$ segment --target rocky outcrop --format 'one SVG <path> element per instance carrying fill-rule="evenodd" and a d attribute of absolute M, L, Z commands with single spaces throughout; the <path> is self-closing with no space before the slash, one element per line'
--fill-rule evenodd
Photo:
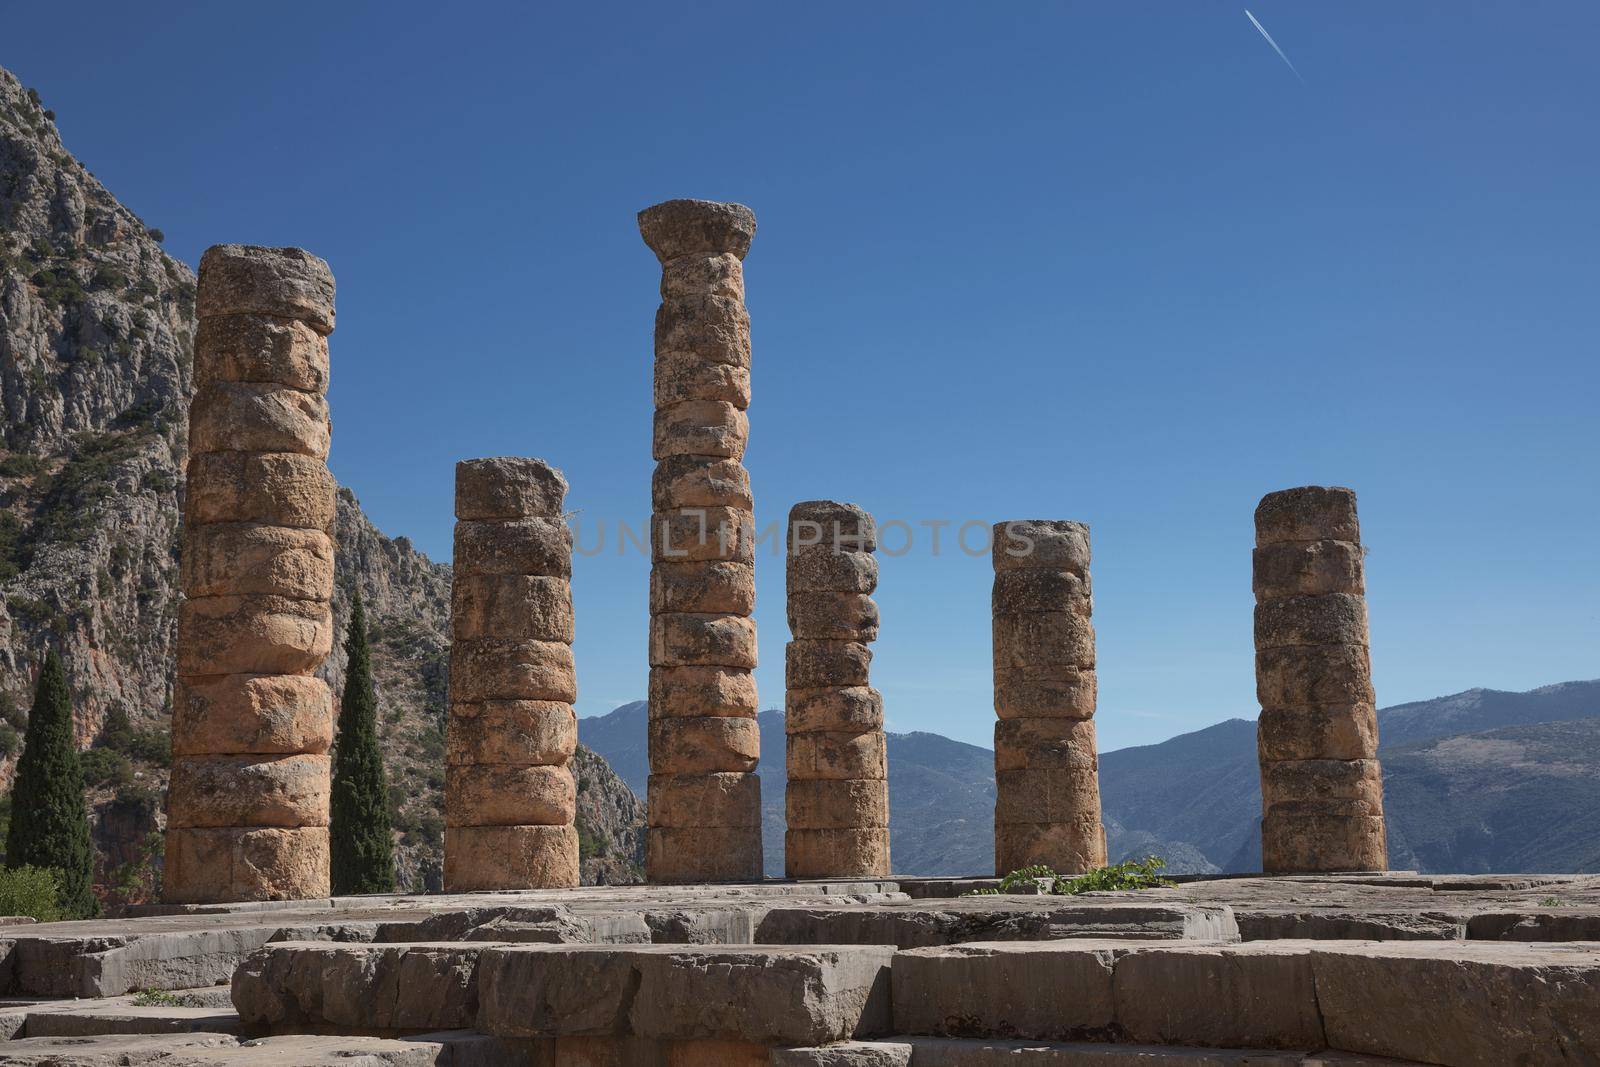
<path fill-rule="evenodd" d="M 72 684 L 78 739 L 93 750 L 89 764 L 102 889 L 119 898 L 143 899 L 157 883 L 166 785 L 178 596 L 178 570 L 195 329 L 195 274 L 161 249 L 161 235 L 120 204 L 63 146 L 49 111 L 9 73 L 0 70 L 0 788 L 8 790 L 38 658 L 47 644 L 61 651 Z M 450 569 L 373 527 L 350 489 L 339 489 L 335 517 L 334 650 L 317 674 L 341 692 L 350 589 L 359 587 L 371 622 L 373 663 L 380 704 L 380 731 L 393 797 L 401 886 L 437 887 L 441 868 L 446 696 L 448 685 Z M 588 827 L 614 844 L 601 859 L 585 851 L 584 879 L 626 880 L 630 842 L 643 826 L 636 798 L 596 759 L 585 792 L 602 799 Z"/>

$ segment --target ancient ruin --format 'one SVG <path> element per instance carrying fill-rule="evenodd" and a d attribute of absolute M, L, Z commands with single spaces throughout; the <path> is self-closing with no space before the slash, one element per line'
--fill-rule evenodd
<path fill-rule="evenodd" d="M 995 575 L 992 591 L 996 786 L 995 827 L 996 872 L 1000 874 L 1042 863 L 1061 873 L 1079 873 L 1106 864 L 1106 849 L 1099 794 L 1097 751 L 1093 720 L 1097 694 L 1088 526 L 1065 520 L 1019 520 L 994 525 L 991 549 Z"/>
<path fill-rule="evenodd" d="M 857 506 L 827 500 L 798 503 L 789 512 L 786 561 L 787 613 L 793 638 L 786 648 L 786 701 L 787 767 L 785 860 L 789 878 L 886 877 L 890 871 L 887 764 L 882 695 L 869 685 L 870 644 L 878 635 L 878 611 L 871 595 L 877 586 L 876 528 L 871 515 Z"/>
<path fill-rule="evenodd" d="M 579 843 L 575 826 L 576 784 L 569 765 L 576 747 L 574 617 L 570 579 L 572 538 L 562 510 L 567 484 L 561 473 L 539 459 L 500 457 L 464 461 L 457 465 L 451 622 L 453 635 L 446 767 L 444 884 L 449 891 L 567 887 L 579 882 Z"/>
<path fill-rule="evenodd" d="M 1351 489 L 1312 486 L 1273 492 L 1262 499 L 1255 512 L 1256 538 L 1253 565 L 1257 689 L 1262 711 L 1257 725 L 1263 799 L 1262 852 L 1265 872 L 1370 871 L 1388 868 L 1375 699 L 1371 677 L 1363 559 L 1355 494 Z"/>
<path fill-rule="evenodd" d="M 755 232 L 755 215 L 743 205 L 673 199 L 640 212 L 639 231 L 662 265 L 661 297 L 655 325 L 652 562 L 650 581 L 649 784 L 646 868 L 652 883 L 760 879 L 763 867 L 760 805 L 758 708 L 753 669 L 758 661 L 754 620 L 753 511 L 749 475 L 741 463 L 748 435 L 750 324 L 744 301 L 742 263 Z"/>
<path fill-rule="evenodd" d="M 334 328 L 334 280 L 326 263 L 300 249 L 222 245 L 209 248 L 200 262 L 194 366 L 197 389 L 191 413 L 178 643 L 164 892 L 165 900 L 191 903 L 314 898 L 329 891 L 329 748 L 332 738 L 332 694 L 314 673 L 332 648 L 334 482 L 325 465 L 330 443 L 328 335 Z"/>

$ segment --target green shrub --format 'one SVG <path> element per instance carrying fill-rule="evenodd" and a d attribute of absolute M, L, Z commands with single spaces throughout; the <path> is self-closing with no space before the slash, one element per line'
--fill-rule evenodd
<path fill-rule="evenodd" d="M 58 902 L 59 890 L 56 871 L 25 865 L 13 868 L 0 868 L 0 915 L 15 916 L 28 916 L 40 922 L 56 921 L 62 917 Z"/>
<path fill-rule="evenodd" d="M 1093 869 L 1081 875 L 1072 876 L 1059 874 L 1047 865 L 1036 865 L 1013 871 L 1003 877 L 998 887 L 973 891 L 971 895 L 995 895 L 1016 892 L 1029 882 L 1039 886 L 1039 891 L 1052 895 L 1076 895 L 1088 892 L 1134 890 L 1172 885 L 1158 874 L 1165 866 L 1165 860 L 1154 855 L 1139 860 L 1132 860 Z"/>
<path fill-rule="evenodd" d="M 131 784 L 134 780 L 134 771 L 130 760 L 120 752 L 107 748 L 92 748 L 81 753 L 79 759 L 83 772 L 85 784 L 91 787 L 109 786 L 119 788 Z"/>

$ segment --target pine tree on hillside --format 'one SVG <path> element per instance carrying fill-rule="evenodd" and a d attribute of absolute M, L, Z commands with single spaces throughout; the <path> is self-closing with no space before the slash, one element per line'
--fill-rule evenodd
<path fill-rule="evenodd" d="M 348 662 L 334 750 L 331 807 L 331 885 L 335 894 L 392 892 L 394 888 L 393 846 L 385 776 L 377 732 L 376 700 L 372 677 L 364 609 L 358 592 L 353 597 L 346 646 Z"/>
<path fill-rule="evenodd" d="M 65 918 L 89 918 L 99 914 L 99 904 L 92 892 L 93 851 L 84 792 L 84 780 L 75 745 L 70 697 L 61 660 L 54 650 L 48 653 L 40 674 L 12 789 L 12 809 L 6 849 L 6 866 L 50 868 L 57 872 L 60 907 Z"/>

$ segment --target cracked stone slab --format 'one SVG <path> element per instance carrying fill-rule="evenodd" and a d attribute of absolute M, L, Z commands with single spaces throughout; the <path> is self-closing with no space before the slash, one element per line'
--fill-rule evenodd
<path fill-rule="evenodd" d="M 1047 1044 L 1025 1041 L 907 1038 L 912 1067 L 1386 1067 L 1406 1067 L 1414 1062 L 1330 1051 L 1314 1052 L 1288 1051 L 1264 1052 L 1260 1050 L 1152 1045 L 1114 1045 L 1082 1042 Z"/>

